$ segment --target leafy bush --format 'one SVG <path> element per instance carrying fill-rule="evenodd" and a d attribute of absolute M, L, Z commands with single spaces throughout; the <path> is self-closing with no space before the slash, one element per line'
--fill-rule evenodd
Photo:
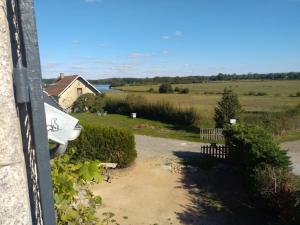
<path fill-rule="evenodd" d="M 105 101 L 104 94 L 95 95 L 90 93 L 89 93 L 81 95 L 74 103 L 73 106 L 73 112 L 93 112 L 93 113 L 102 111 L 104 106 L 105 106 Z"/>
<path fill-rule="evenodd" d="M 159 93 L 172 93 L 173 91 L 172 85 L 168 83 L 167 83 L 160 85 L 159 89 Z"/>
<path fill-rule="evenodd" d="M 253 173 L 257 166 L 263 164 L 267 164 L 272 166 L 281 168 L 288 169 L 290 165 L 290 161 L 287 155 L 286 151 L 280 149 L 277 143 L 275 143 L 272 137 L 268 132 L 261 128 L 256 126 L 238 125 L 233 126 L 229 126 L 224 130 L 224 134 L 227 146 L 231 149 L 231 159 L 234 165 L 238 167 L 240 171 L 248 175 Z"/>
<path fill-rule="evenodd" d="M 175 87 L 174 91 L 179 93 L 182 94 L 188 94 L 190 92 L 189 88 L 183 88 Z"/>
<path fill-rule="evenodd" d="M 237 125 L 233 126 L 227 126 L 224 133 L 226 144 L 230 149 L 230 161 L 236 168 L 242 179 L 247 185 L 248 193 L 251 196 L 256 207 L 261 209 L 266 210 L 276 216 L 281 220 L 281 224 L 296 224 L 297 216 L 299 220 L 299 207 L 294 190 L 294 184 L 292 183 L 291 174 L 290 161 L 286 151 L 280 149 L 280 147 L 274 141 L 271 135 L 262 128 L 255 126 L 250 126 Z"/>
<path fill-rule="evenodd" d="M 180 88 L 176 86 L 174 90 L 176 92 L 180 92 L 181 89 Z"/>
<path fill-rule="evenodd" d="M 89 93 L 81 95 L 74 103 L 73 106 L 73 112 L 85 112 L 90 111 L 90 110 L 94 103 L 95 96 L 93 94 Z"/>
<path fill-rule="evenodd" d="M 74 141 L 70 143 L 70 147 L 76 149 L 71 159 L 78 160 L 78 159 L 85 160 L 83 159 L 92 160 L 98 160 L 102 162 L 106 162 L 117 163 L 119 167 L 125 167 L 129 165 L 134 161 L 137 156 L 137 153 L 135 147 L 135 142 L 134 135 L 129 131 L 115 128 L 111 127 L 87 126 L 83 124 L 84 128 L 79 138 Z"/>
<path fill-rule="evenodd" d="M 60 225 L 79 224 L 84 225 L 95 225 L 100 223 L 96 216 L 96 209 L 102 202 L 100 197 L 93 195 L 89 188 L 88 182 L 98 182 L 102 180 L 100 173 L 99 162 L 95 161 L 88 161 L 84 162 L 76 161 L 72 161 L 71 156 L 73 151 L 71 148 L 68 153 L 51 161 L 52 173 L 52 178 L 54 194 L 55 208 L 57 215 L 57 224 Z"/>
<path fill-rule="evenodd" d="M 257 92 L 251 91 L 245 94 L 247 96 L 265 96 L 268 94 L 265 92 Z"/>
<path fill-rule="evenodd" d="M 189 88 L 184 88 L 181 92 L 181 93 L 186 94 L 188 94 L 190 92 Z"/>
<path fill-rule="evenodd" d="M 129 115 L 133 112 L 138 113 L 139 117 L 144 118 L 165 122 L 178 125 L 185 126 L 189 126 L 193 127 L 199 124 L 200 119 L 198 114 L 195 109 L 191 107 L 189 108 L 187 107 L 183 108 L 176 106 L 169 102 L 163 101 L 155 103 L 150 102 L 146 100 L 143 96 L 131 94 L 127 96 L 128 97 L 124 100 L 107 99 L 106 104 L 105 110 L 111 113 L 116 113 L 125 115 Z"/>
<path fill-rule="evenodd" d="M 257 198 L 263 208 L 268 209 L 277 216 L 279 216 L 279 218 L 283 224 L 296 224 L 297 221 L 300 222 L 300 217 L 299 202 L 297 202 L 297 197 L 295 193 L 295 186 L 293 182 L 291 173 L 289 170 L 276 167 L 273 167 L 269 165 L 263 165 L 256 168 L 254 172 L 253 177 L 254 188 L 257 192 L 254 192 L 255 197 Z"/>
<path fill-rule="evenodd" d="M 154 88 L 150 87 L 152 88 L 149 88 L 148 92 L 153 93 L 154 92 Z"/>
<path fill-rule="evenodd" d="M 242 108 L 239 102 L 237 94 L 235 93 L 230 89 L 225 88 L 223 93 L 222 98 L 218 103 L 217 107 L 215 109 L 215 117 L 214 115 L 215 124 L 217 128 L 223 128 L 225 125 L 230 123 L 230 119 L 235 119 L 239 120 L 242 110 Z"/>

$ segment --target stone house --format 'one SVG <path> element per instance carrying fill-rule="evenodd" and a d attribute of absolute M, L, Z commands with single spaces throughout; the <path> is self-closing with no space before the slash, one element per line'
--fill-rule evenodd
<path fill-rule="evenodd" d="M 73 75 L 65 76 L 62 72 L 59 77 L 55 83 L 45 88 L 45 90 L 48 94 L 50 96 L 54 97 L 55 99 L 59 104 L 65 111 L 70 112 L 74 103 L 77 99 L 79 97 L 84 94 L 91 93 L 96 95 L 101 93 L 95 87 L 82 77 L 78 75 Z"/>

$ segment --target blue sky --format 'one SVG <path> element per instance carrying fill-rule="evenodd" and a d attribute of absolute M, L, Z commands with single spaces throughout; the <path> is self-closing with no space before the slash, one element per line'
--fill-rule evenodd
<path fill-rule="evenodd" d="M 300 71 L 300 0 L 152 0 L 35 0 L 40 50 L 44 78 L 56 77 L 60 71 L 69 74 L 79 74 L 89 79 L 98 79 L 112 77 L 139 77 L 201 75 L 210 75 L 220 73 L 277 72 Z"/>

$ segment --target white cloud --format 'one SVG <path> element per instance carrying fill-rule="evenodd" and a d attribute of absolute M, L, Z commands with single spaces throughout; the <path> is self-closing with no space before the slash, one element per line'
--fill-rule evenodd
<path fill-rule="evenodd" d="M 173 34 L 169 35 L 165 35 L 161 37 L 162 39 L 167 40 L 178 38 L 184 35 L 183 34 L 181 31 L 175 31 Z"/>
<path fill-rule="evenodd" d="M 84 0 L 84 2 L 89 3 L 95 3 L 103 1 L 101 0 Z"/>
<path fill-rule="evenodd" d="M 129 53 L 129 58 L 148 58 L 154 55 L 151 53 L 131 53 L 130 55 Z"/>
<path fill-rule="evenodd" d="M 170 51 L 168 50 L 164 50 L 160 53 L 162 53 L 162 55 L 169 55 L 170 53 Z"/>
<path fill-rule="evenodd" d="M 165 35 L 161 37 L 163 38 L 161 39 L 168 40 L 171 38 L 171 37 L 167 35 Z"/>
<path fill-rule="evenodd" d="M 178 36 L 182 36 L 183 35 L 181 31 L 177 31 L 173 34 L 178 37 Z"/>

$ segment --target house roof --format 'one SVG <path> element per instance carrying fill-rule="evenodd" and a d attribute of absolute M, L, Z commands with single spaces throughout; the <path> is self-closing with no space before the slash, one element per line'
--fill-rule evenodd
<path fill-rule="evenodd" d="M 79 78 L 96 93 L 100 93 L 95 87 L 86 80 L 83 78 L 77 75 L 71 75 L 69 76 L 65 76 L 62 78 L 56 81 L 57 82 L 53 85 L 46 87 L 45 90 L 50 96 L 58 96 L 62 94 L 73 82 Z"/>
<path fill-rule="evenodd" d="M 43 94 L 44 103 L 48 103 L 47 104 L 52 106 L 57 109 L 62 111 L 65 112 L 64 110 L 54 98 L 54 97 L 48 95 L 48 93 L 44 91 Z"/>

